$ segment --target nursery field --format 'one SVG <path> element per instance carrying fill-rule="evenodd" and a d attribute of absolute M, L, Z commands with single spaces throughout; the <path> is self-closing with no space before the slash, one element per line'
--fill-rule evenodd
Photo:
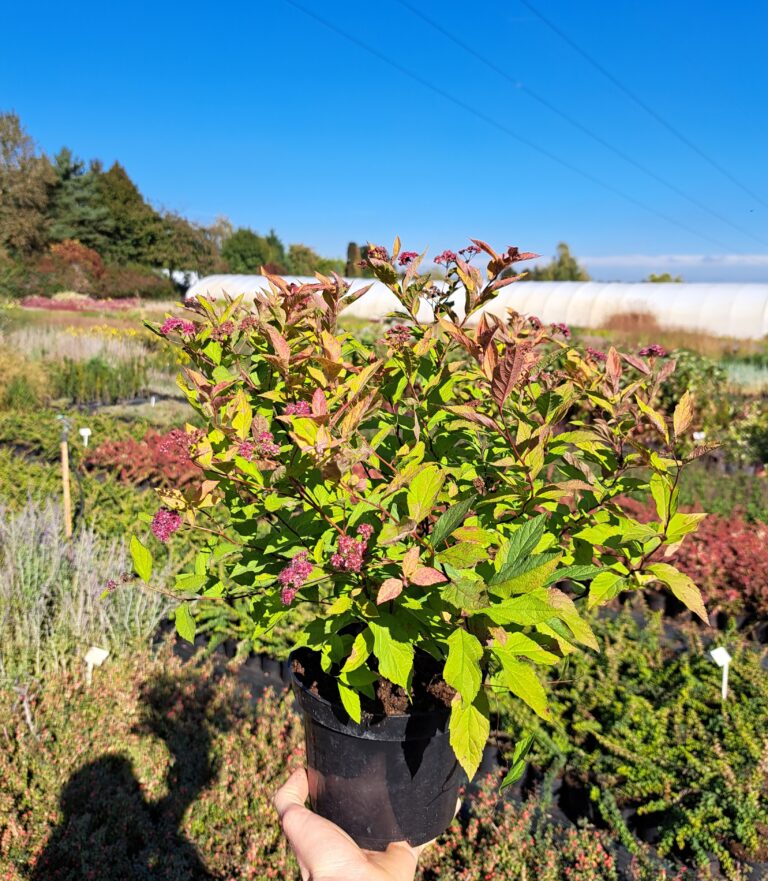
<path fill-rule="evenodd" d="M 303 605 L 257 639 L 238 609 L 223 605 L 197 621 L 196 653 L 181 647 L 172 629 L 179 594 L 201 574 L 189 534 L 182 529 L 153 544 L 154 567 L 147 587 L 135 587 L 129 542 L 138 522 L 149 523 L 160 505 L 156 490 L 168 492 L 194 485 L 201 471 L 190 457 L 186 428 L 203 427 L 175 380 L 181 360 L 165 341 L 143 325 L 183 314 L 176 302 L 102 304 L 72 297 L 38 308 L 0 305 L 0 757 L 0 880 L 235 879 L 299 878 L 298 868 L 281 834 L 268 796 L 302 759 L 301 726 L 281 673 Z M 711 449 L 682 472 L 677 503 L 683 513 L 708 512 L 697 531 L 671 550 L 670 560 L 700 586 L 711 621 L 707 628 L 669 593 L 619 594 L 591 621 L 603 651 L 571 654 L 546 670 L 551 713 L 547 720 L 508 695 L 493 701 L 491 735 L 483 763 L 451 828 L 424 854 L 419 878 L 451 881 L 728 878 L 737 881 L 768 879 L 768 359 L 764 344 L 741 349 L 728 340 L 663 332 L 640 321 L 588 333 L 568 330 L 598 363 L 611 345 L 678 363 L 659 389 L 656 408 L 669 417 L 686 389 L 695 400 L 692 428 Z M 525 774 L 501 795 L 498 786 L 522 732 L 534 735 Z M 61 464 L 62 432 L 68 441 L 73 535 L 66 537 Z M 724 645 L 732 656 L 728 698 L 721 700 L 722 672 L 708 652 Z M 641 524 L 655 518 L 655 508 L 629 493 L 620 502 Z M 373 347 L 391 326 L 349 324 L 349 332 Z M 93 645 L 110 652 L 103 665 L 87 673 L 84 654 Z"/>

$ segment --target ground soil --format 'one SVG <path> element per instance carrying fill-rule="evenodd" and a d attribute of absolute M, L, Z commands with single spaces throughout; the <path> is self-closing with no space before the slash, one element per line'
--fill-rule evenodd
<path fill-rule="evenodd" d="M 449 707 L 456 693 L 454 689 L 443 680 L 439 663 L 426 653 L 417 650 L 415 654 L 411 701 L 403 688 L 382 677 L 374 683 L 375 701 L 361 695 L 362 711 L 371 716 L 396 715 L 445 709 Z M 292 669 L 299 680 L 310 692 L 334 703 L 339 703 L 336 680 L 321 669 L 317 653 L 304 649 L 292 660 Z"/>

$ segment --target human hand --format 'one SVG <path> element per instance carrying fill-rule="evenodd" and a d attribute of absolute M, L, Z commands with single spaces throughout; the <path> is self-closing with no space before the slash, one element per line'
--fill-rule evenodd
<path fill-rule="evenodd" d="M 360 848 L 347 833 L 331 822 L 310 811 L 305 805 L 308 795 L 308 781 L 305 768 L 293 772 L 286 782 L 276 793 L 273 800 L 284 832 L 299 862 L 303 881 L 413 881 L 420 854 L 427 845 L 413 847 L 405 842 L 391 843 L 385 852 L 366 851 Z"/>

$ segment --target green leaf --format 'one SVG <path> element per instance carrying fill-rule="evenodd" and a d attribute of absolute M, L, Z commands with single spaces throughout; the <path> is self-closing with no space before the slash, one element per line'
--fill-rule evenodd
<path fill-rule="evenodd" d="M 673 486 L 670 479 L 655 472 L 648 483 L 655 503 L 658 516 L 661 521 L 665 522 L 669 517 L 672 492 Z"/>
<path fill-rule="evenodd" d="M 526 767 L 526 758 L 534 742 L 534 735 L 528 735 L 517 742 L 511 758 L 509 771 L 503 780 L 500 787 L 500 791 L 502 791 L 522 777 Z"/>
<path fill-rule="evenodd" d="M 355 637 L 350 654 L 342 667 L 342 673 L 349 673 L 354 671 L 363 665 L 368 658 L 372 649 L 373 638 L 370 630 L 364 630 Z"/>
<path fill-rule="evenodd" d="M 547 706 L 547 698 L 545 690 L 531 666 L 524 662 L 516 660 L 507 652 L 497 653 L 502 666 L 499 678 L 502 684 L 512 693 L 522 700 L 538 715 L 545 720 L 549 720 L 551 716 Z"/>
<path fill-rule="evenodd" d="M 135 535 L 130 539 L 130 551 L 134 567 L 137 574 L 145 583 L 149 583 L 152 574 L 153 562 L 151 553 Z"/>
<path fill-rule="evenodd" d="M 492 651 L 498 656 L 505 653 L 514 656 L 525 656 L 537 663 L 551 665 L 561 661 L 560 657 L 545 649 L 531 637 L 521 632 L 513 632 L 506 635 L 506 642 L 492 645 Z"/>
<path fill-rule="evenodd" d="M 436 522 L 432 531 L 431 538 L 431 547 L 436 548 L 446 540 L 463 522 L 466 516 L 469 512 L 476 498 L 475 494 L 473 496 L 451 505 L 440 516 Z"/>
<path fill-rule="evenodd" d="M 195 621 L 193 617 L 188 603 L 182 603 L 175 609 L 175 628 L 180 637 L 191 643 L 194 642 L 196 627 Z"/>
<path fill-rule="evenodd" d="M 545 585 L 560 559 L 561 555 L 558 551 L 528 557 L 510 565 L 506 565 L 489 580 L 489 586 L 493 587 L 492 593 L 507 597 L 513 594 L 527 593 Z"/>
<path fill-rule="evenodd" d="M 543 536 L 546 524 L 546 515 L 540 514 L 522 524 L 511 536 L 509 542 L 503 568 L 514 564 L 533 552 Z"/>
<path fill-rule="evenodd" d="M 483 656 L 483 647 L 477 638 L 462 628 L 457 628 L 446 641 L 449 649 L 444 669 L 444 680 L 459 692 L 465 704 L 471 704 L 481 687 L 482 677 L 480 662 Z"/>
<path fill-rule="evenodd" d="M 709 624 L 707 613 L 699 589 L 690 577 L 676 569 L 672 565 L 664 563 L 655 563 L 647 568 L 657 579 L 667 585 L 675 597 L 681 601 L 685 606 L 701 618 L 704 623 Z"/>
<path fill-rule="evenodd" d="M 471 569 L 479 563 L 488 559 L 488 551 L 480 545 L 474 542 L 463 541 L 449 547 L 437 555 L 436 561 L 441 564 L 447 564 L 458 569 Z"/>
<path fill-rule="evenodd" d="M 607 602 L 615 598 L 623 588 L 625 584 L 625 579 L 622 575 L 611 570 L 607 570 L 602 572 L 591 582 L 587 604 L 589 609 Z"/>
<path fill-rule="evenodd" d="M 451 745 L 458 761 L 466 772 L 468 780 L 472 780 L 481 762 L 484 748 L 490 732 L 489 707 L 485 691 L 481 689 L 471 704 L 465 705 L 463 701 L 457 698 L 452 704 L 449 728 Z"/>
<path fill-rule="evenodd" d="M 359 694 L 353 689 L 347 686 L 338 679 L 337 684 L 340 698 L 344 708 L 352 720 L 358 724 L 361 722 L 361 704 Z"/>
<path fill-rule="evenodd" d="M 414 647 L 406 635 L 402 633 L 397 621 L 390 615 L 378 620 L 370 620 L 369 627 L 374 636 L 373 652 L 379 662 L 379 671 L 381 675 L 393 683 L 401 686 L 408 691 L 410 684 L 410 675 L 413 667 Z"/>
<path fill-rule="evenodd" d="M 556 616 L 566 624 L 577 641 L 599 652 L 599 644 L 590 626 L 580 615 L 572 599 L 560 590 L 556 588 L 549 588 L 548 592 L 550 604 Z"/>
<path fill-rule="evenodd" d="M 540 588 L 536 590 L 490 606 L 482 611 L 494 622 L 501 625 L 517 624 L 523 626 L 545 622 L 554 615 L 553 608 L 548 597 L 548 591 Z"/>
<path fill-rule="evenodd" d="M 481 582 L 468 579 L 460 579 L 445 586 L 441 593 L 442 599 L 457 609 L 468 611 L 477 611 L 487 608 L 489 603 L 488 596 Z"/>
<path fill-rule="evenodd" d="M 177 575 L 175 581 L 175 589 L 180 591 L 189 592 L 194 592 L 206 585 L 208 577 L 207 574 L 200 574 L 193 573 Z"/>
<path fill-rule="evenodd" d="M 418 523 L 430 514 L 444 482 L 446 476 L 437 465 L 429 465 L 420 470 L 411 480 L 408 490 L 407 499 L 409 517 Z"/>
<path fill-rule="evenodd" d="M 683 539 L 686 535 L 696 531 L 701 520 L 703 520 L 707 515 L 703 513 L 676 513 L 670 520 L 666 532 L 666 539 L 668 544 L 675 544 Z"/>
<path fill-rule="evenodd" d="M 599 575 L 604 571 L 602 567 L 591 565 L 573 565 L 557 569 L 550 575 L 545 583 L 545 587 L 561 581 L 567 580 L 579 582 L 588 581 Z"/>

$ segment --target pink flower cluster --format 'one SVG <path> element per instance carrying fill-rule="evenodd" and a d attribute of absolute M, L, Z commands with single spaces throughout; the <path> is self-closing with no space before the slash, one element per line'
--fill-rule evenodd
<path fill-rule="evenodd" d="M 393 326 L 390 330 L 386 331 L 384 335 L 384 339 L 389 346 L 397 350 L 402 349 L 409 341 L 411 337 L 411 329 L 407 326 L 402 324 L 398 324 Z"/>
<path fill-rule="evenodd" d="M 177 317 L 168 317 L 160 328 L 160 333 L 167 336 L 174 331 L 178 330 L 183 336 L 191 336 L 195 334 L 196 328 L 193 322 L 187 321 Z"/>
<path fill-rule="evenodd" d="M 290 416 L 294 415 L 297 416 L 307 416 L 311 414 L 311 409 L 310 404 L 306 401 L 299 401 L 297 402 L 293 402 L 288 404 L 285 409 L 285 415 Z"/>
<path fill-rule="evenodd" d="M 280 451 L 280 446 L 274 441 L 274 437 L 272 433 L 268 431 L 263 431 L 258 434 L 253 442 L 245 440 L 240 442 L 238 449 L 238 455 L 250 461 L 256 458 L 269 458 L 279 455 Z"/>
<path fill-rule="evenodd" d="M 377 245 L 372 245 L 368 248 L 367 255 L 368 259 L 377 259 L 389 262 L 390 258 L 385 247 Z"/>
<path fill-rule="evenodd" d="M 649 356 L 664 357 L 667 355 L 667 351 L 660 345 L 656 344 L 652 344 L 638 351 L 641 356 Z"/>
<path fill-rule="evenodd" d="M 469 260 L 476 254 L 480 253 L 480 248 L 473 245 L 468 245 L 466 248 L 460 249 L 458 253 L 463 256 L 465 260 Z"/>
<path fill-rule="evenodd" d="M 152 520 L 151 529 L 156 538 L 163 542 L 167 542 L 172 534 L 179 529 L 182 523 L 182 516 L 178 511 L 174 511 L 164 508 L 162 508 L 157 511 Z"/>
<path fill-rule="evenodd" d="M 278 575 L 278 580 L 282 586 L 281 599 L 285 605 L 290 605 L 299 589 L 303 586 L 312 570 L 313 564 L 308 561 L 308 552 L 302 551 L 292 558 L 290 562 Z"/>
<path fill-rule="evenodd" d="M 528 322 L 531 327 L 534 331 L 540 330 L 542 326 L 541 320 L 536 316 L 528 316 Z"/>
<path fill-rule="evenodd" d="M 552 324 L 550 329 L 554 332 L 558 332 L 562 334 L 566 340 L 571 337 L 571 332 L 567 325 L 561 322 L 561 323 Z"/>
<path fill-rule="evenodd" d="M 607 356 L 605 352 L 595 349 L 591 347 L 587 347 L 586 350 L 587 355 L 593 360 L 599 362 L 606 362 Z"/>
<path fill-rule="evenodd" d="M 437 264 L 445 263 L 446 265 L 451 262 L 455 262 L 457 258 L 457 254 L 450 250 L 446 250 L 435 257 L 433 261 Z"/>
<path fill-rule="evenodd" d="M 212 329 L 210 336 L 212 340 L 221 341 L 231 336 L 235 333 L 235 326 L 233 321 L 227 320 L 220 325 Z"/>
<path fill-rule="evenodd" d="M 404 251 L 399 255 L 398 262 L 400 266 L 407 266 L 415 259 L 419 256 L 417 252 L 411 251 Z"/>
<path fill-rule="evenodd" d="M 205 434 L 199 429 L 195 429 L 191 434 L 183 429 L 172 429 L 158 444 L 158 450 L 163 454 L 169 456 L 189 456 L 191 446 L 201 441 Z"/>
<path fill-rule="evenodd" d="M 241 320 L 239 327 L 240 331 L 246 332 L 258 326 L 260 322 L 258 317 L 254 315 L 249 315 Z"/>
<path fill-rule="evenodd" d="M 331 556 L 331 565 L 338 570 L 359 573 L 361 569 L 364 555 L 367 549 L 368 542 L 373 532 L 373 528 L 368 524 L 361 524 L 357 529 L 358 539 L 344 534 L 339 536 L 338 543 L 338 551 Z"/>

